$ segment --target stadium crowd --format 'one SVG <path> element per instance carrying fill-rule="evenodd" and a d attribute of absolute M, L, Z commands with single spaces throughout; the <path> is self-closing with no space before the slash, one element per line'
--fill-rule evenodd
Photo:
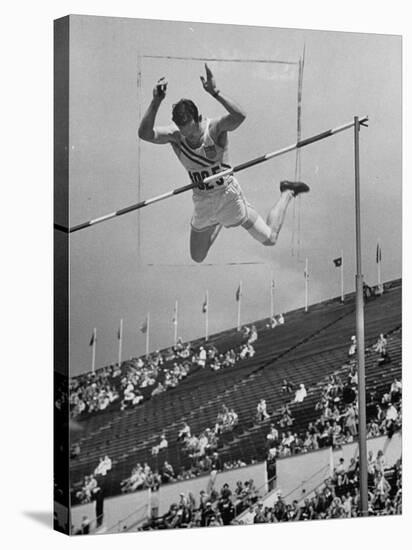
<path fill-rule="evenodd" d="M 219 493 L 212 486 L 208 492 L 202 491 L 197 500 L 193 494 L 181 495 L 164 516 L 158 517 L 154 508 L 152 518 L 143 529 L 163 529 L 234 524 L 237 514 L 245 512 L 240 522 L 245 524 L 359 516 L 358 463 L 354 458 L 348 466 L 341 461 L 330 478 L 313 494 L 288 504 L 280 494 L 272 507 L 265 507 L 252 480 L 243 484 L 239 481 L 232 491 L 226 483 Z M 243 341 L 239 347 L 221 352 L 213 345 L 201 346 L 196 350 L 179 340 L 177 344 L 162 353 L 156 352 L 145 358 L 132 359 L 119 365 L 113 365 L 70 380 L 70 408 L 72 417 L 103 411 L 112 405 L 124 410 L 179 384 L 195 366 L 216 371 L 234 366 L 240 361 L 255 354 L 253 344 L 259 338 L 256 326 L 242 328 Z M 315 407 L 318 417 L 306 425 L 303 430 L 294 429 L 295 419 L 293 413 L 307 397 L 309 392 L 303 384 L 296 385 L 287 379 L 283 380 L 281 391 L 291 400 L 275 412 L 269 411 L 265 399 L 260 399 L 256 407 L 257 423 L 270 421 L 270 430 L 266 437 L 267 464 L 270 478 L 276 476 L 276 459 L 331 446 L 335 448 L 354 441 L 358 431 L 356 348 L 356 338 L 352 336 L 347 362 L 336 373 L 325 378 Z M 136 464 L 129 477 L 121 481 L 121 492 L 130 492 L 149 488 L 155 493 L 161 484 L 190 479 L 206 473 L 228 470 L 246 465 L 241 459 L 222 462 L 218 452 L 219 438 L 222 434 L 235 428 L 239 421 L 237 413 L 223 404 L 214 424 L 195 436 L 187 422 L 182 422 L 177 436 L 182 452 L 192 459 L 191 466 L 176 471 L 161 453 L 168 448 L 166 433 L 162 433 L 157 444 L 152 447 L 152 455 L 156 457 L 157 468 L 153 470 L 148 463 Z M 391 471 L 386 470 L 382 451 L 375 456 L 370 454 L 368 460 L 369 506 L 371 515 L 401 514 L 402 472 L 400 460 Z M 368 438 L 383 435 L 390 436 L 402 427 L 402 382 L 395 377 L 383 393 L 374 387 L 368 392 Z M 95 500 L 100 490 L 100 481 L 112 467 L 111 459 L 107 456 L 101 458 L 93 473 L 84 478 L 81 489 L 76 492 L 77 502 L 86 503 Z M 390 362 L 386 335 L 380 334 L 378 341 L 367 353 L 375 353 L 379 364 Z M 285 322 L 282 316 L 272 328 Z M 72 458 L 81 452 L 78 448 Z"/>
<path fill-rule="evenodd" d="M 258 333 L 256 327 L 243 326 L 242 333 L 244 341 L 236 348 L 220 353 L 213 343 L 194 349 L 191 343 L 184 344 L 179 337 L 176 345 L 161 352 L 157 350 L 146 357 L 131 358 L 120 365 L 116 364 L 104 367 L 76 377 L 71 378 L 69 390 L 70 396 L 70 413 L 73 417 L 105 411 L 113 404 L 121 410 L 125 410 L 141 403 L 144 399 L 156 396 L 171 388 L 175 388 L 189 373 L 193 366 L 207 367 L 215 371 L 228 367 L 233 367 L 238 361 L 254 356 L 255 350 L 252 344 L 258 339 Z M 277 324 L 283 324 L 285 319 L 281 315 Z"/>
<path fill-rule="evenodd" d="M 146 530 L 220 526 L 238 524 L 279 523 L 279 522 L 356 517 L 360 515 L 359 472 L 358 459 L 352 458 L 347 466 L 343 457 L 334 469 L 333 474 L 318 488 L 308 495 L 303 491 L 300 499 L 287 502 L 287 498 L 278 493 L 272 506 L 265 506 L 252 479 L 243 483 L 239 480 L 233 489 L 226 482 L 218 492 L 212 485 L 207 491 L 202 490 L 197 499 L 192 493 L 180 494 L 179 501 L 171 504 L 168 511 L 160 517 L 157 513 L 157 508 L 152 508 L 151 518 L 139 529 Z M 368 458 L 368 497 L 369 515 L 393 515 L 402 513 L 402 468 L 400 459 L 391 469 L 386 469 L 382 450 L 375 457 L 371 451 Z"/>

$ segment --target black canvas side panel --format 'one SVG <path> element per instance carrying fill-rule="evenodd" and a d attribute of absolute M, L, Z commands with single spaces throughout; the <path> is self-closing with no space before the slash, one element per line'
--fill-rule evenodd
<path fill-rule="evenodd" d="M 69 364 L 69 238 L 67 234 L 54 230 L 54 504 L 54 529 L 69 535 L 70 519 L 69 460 L 69 398 L 68 394 Z M 69 16 L 54 21 L 54 222 L 68 226 L 69 220 Z"/>

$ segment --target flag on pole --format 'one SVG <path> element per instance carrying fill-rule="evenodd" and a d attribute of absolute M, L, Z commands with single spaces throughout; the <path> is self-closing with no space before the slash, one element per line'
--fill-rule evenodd
<path fill-rule="evenodd" d="M 208 309 L 208 296 L 206 293 L 204 301 L 202 305 L 202 313 L 206 313 Z"/>
<path fill-rule="evenodd" d="M 147 331 L 148 325 L 147 316 L 146 318 L 143 323 L 142 323 L 140 327 L 140 330 L 144 335 Z"/>
<path fill-rule="evenodd" d="M 172 321 L 173 325 L 177 325 L 178 321 L 177 314 L 177 301 L 175 304 L 173 316 Z"/>
<path fill-rule="evenodd" d="M 96 342 L 97 338 L 95 332 L 96 331 L 93 331 L 92 336 L 89 343 L 89 346 L 94 346 L 92 345 Z"/>
<path fill-rule="evenodd" d="M 333 259 L 333 264 L 334 262 L 335 267 L 340 267 L 342 264 L 342 257 L 338 257 L 338 258 Z"/>
<path fill-rule="evenodd" d="M 380 263 L 382 259 L 381 247 L 379 243 L 377 244 L 376 255 L 376 263 Z"/>
<path fill-rule="evenodd" d="M 122 323 L 120 323 L 120 325 L 118 329 L 117 330 L 117 336 L 118 340 L 121 340 L 122 336 Z"/>
<path fill-rule="evenodd" d="M 274 290 L 275 290 L 275 282 L 273 278 L 271 281 L 271 289 Z"/>
<path fill-rule="evenodd" d="M 241 295 L 242 297 L 241 289 L 241 285 L 239 284 L 238 288 L 237 288 L 235 297 L 237 302 L 239 302 Z"/>
<path fill-rule="evenodd" d="M 305 277 L 305 312 L 309 311 L 308 310 L 308 296 L 309 278 L 308 259 L 307 257 L 305 260 L 304 279 Z"/>

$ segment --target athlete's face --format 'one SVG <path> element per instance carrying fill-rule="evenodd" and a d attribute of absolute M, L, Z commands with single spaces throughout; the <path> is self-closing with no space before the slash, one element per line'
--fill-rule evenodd
<path fill-rule="evenodd" d="M 181 126 L 178 126 L 181 133 L 186 139 L 192 140 L 196 140 L 199 136 L 201 132 L 199 123 L 195 122 L 192 118 L 188 122 Z"/>

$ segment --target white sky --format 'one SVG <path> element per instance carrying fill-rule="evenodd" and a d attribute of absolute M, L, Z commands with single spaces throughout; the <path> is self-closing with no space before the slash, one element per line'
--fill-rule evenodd
<path fill-rule="evenodd" d="M 70 211 L 71 226 L 188 183 L 188 178 L 169 147 L 137 142 L 137 129 L 142 112 L 146 109 L 154 82 L 162 75 L 169 79 L 168 95 L 159 112 L 158 123 L 169 124 L 171 105 L 181 97 L 191 97 L 205 116 L 215 116 L 224 111 L 201 88 L 202 62 L 174 60 L 168 56 L 256 59 L 272 59 L 296 62 L 306 45 L 306 56 L 303 89 L 302 132 L 304 137 L 351 120 L 354 115 L 370 115 L 370 127 L 361 132 L 361 158 L 363 270 L 366 282 L 376 282 L 375 250 L 378 237 L 382 244 L 384 281 L 401 276 L 401 39 L 391 36 L 208 25 L 193 23 L 144 22 L 130 19 L 75 18 L 72 26 Z M 98 330 L 97 367 L 117 360 L 116 331 L 121 317 L 124 321 L 123 358 L 144 353 L 145 339 L 138 329 L 148 310 L 151 316 L 151 350 L 165 347 L 173 343 L 172 315 L 175 300 L 179 300 L 179 334 L 186 340 L 203 335 L 205 321 L 200 309 L 207 288 L 210 297 L 209 328 L 211 333 L 236 325 L 235 291 L 240 279 L 243 285 L 242 321 L 249 322 L 269 315 L 269 286 L 272 271 L 276 281 L 276 308 L 278 312 L 301 307 L 304 302 L 304 257 L 309 257 L 311 303 L 339 294 L 339 273 L 331 261 L 344 250 L 345 290 L 354 289 L 354 213 L 353 134 L 349 131 L 301 150 L 302 179 L 311 185 L 312 192 L 290 209 L 278 243 L 273 249 L 260 246 L 241 228 L 222 231 L 206 260 L 215 266 L 197 266 L 190 261 L 188 246 L 191 198 L 189 193 L 143 209 L 139 219 L 136 212 L 71 235 L 71 374 L 90 369 L 91 353 L 88 344 L 94 326 Z M 295 142 L 296 136 L 297 65 L 210 61 L 219 88 L 240 103 L 247 113 L 247 121 L 230 136 L 230 159 L 235 164 Z M 278 181 L 294 177 L 295 153 L 240 173 L 238 178 L 249 201 L 264 215 L 279 196 Z M 161 59 L 146 58 L 141 59 L 142 97 L 137 96 L 138 54 L 166 56 Z M 300 218 L 300 245 L 292 256 L 292 233 L 297 243 Z M 255 261 L 261 265 L 226 266 L 225 263 Z"/>

